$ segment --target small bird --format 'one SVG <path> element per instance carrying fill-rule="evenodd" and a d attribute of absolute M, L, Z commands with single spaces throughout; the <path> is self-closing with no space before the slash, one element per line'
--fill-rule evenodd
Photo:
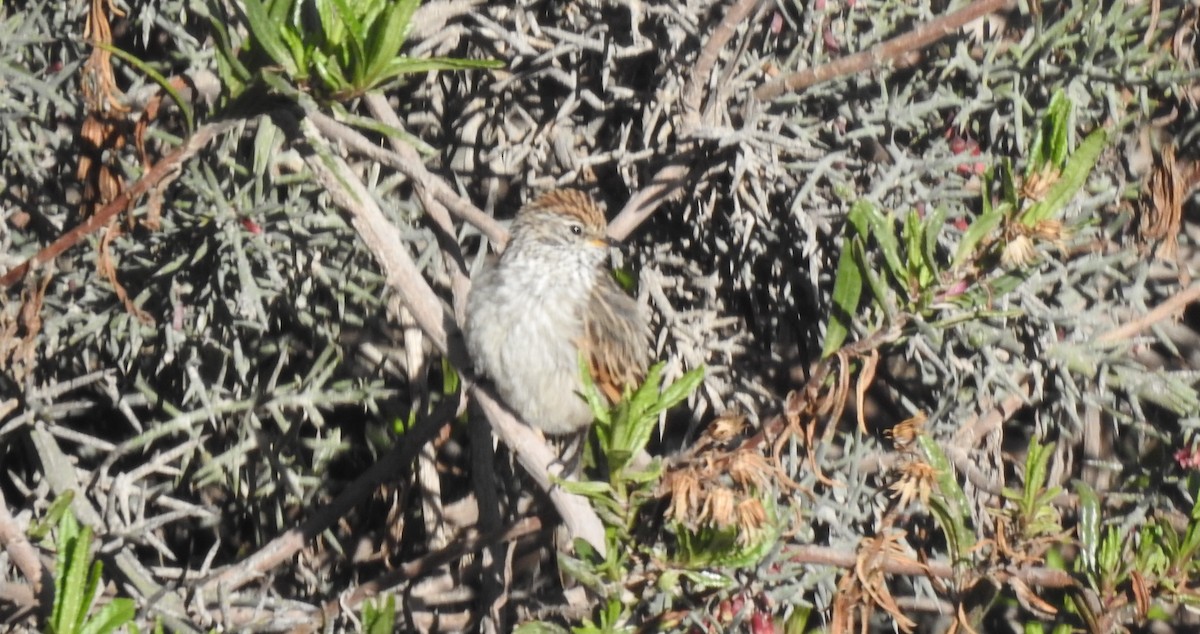
<path fill-rule="evenodd" d="M 590 195 L 574 190 L 554 190 L 542 195 L 521 209 L 512 223 L 510 241 L 497 263 L 476 274 L 466 309 L 465 338 L 476 369 L 491 379 L 504 402 L 526 423 L 552 437 L 583 433 L 593 421 L 593 413 L 583 397 L 578 357 L 582 352 L 598 390 L 613 404 L 620 399 L 626 386 L 636 386 L 644 376 L 648 360 L 648 327 L 636 301 L 627 295 L 614 280 L 608 264 L 612 242 L 606 235 L 605 216 Z"/>

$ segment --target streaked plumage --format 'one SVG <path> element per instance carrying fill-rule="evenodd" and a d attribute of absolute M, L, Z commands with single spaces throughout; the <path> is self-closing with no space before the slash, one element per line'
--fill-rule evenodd
<path fill-rule="evenodd" d="M 509 407 L 531 425 L 555 436 L 583 431 L 592 421 L 592 413 L 580 395 L 578 356 L 582 349 L 597 385 L 610 402 L 619 399 L 625 386 L 637 384 L 644 374 L 648 358 L 648 329 L 637 303 L 616 284 L 609 269 L 605 217 L 594 201 L 586 194 L 572 190 L 555 190 L 543 195 L 521 209 L 511 227 L 511 241 L 497 263 L 477 275 L 468 302 L 465 330 L 468 347 L 477 369 L 489 377 Z"/>

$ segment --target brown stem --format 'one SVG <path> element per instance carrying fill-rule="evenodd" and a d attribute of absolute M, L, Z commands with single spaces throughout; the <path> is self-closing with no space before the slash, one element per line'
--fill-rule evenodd
<path fill-rule="evenodd" d="M 41 594 L 43 570 L 43 566 L 38 557 L 37 552 L 29 541 L 24 532 L 9 511 L 2 490 L 0 490 L 0 543 L 4 548 L 13 562 L 29 582 L 33 595 Z"/>
<path fill-rule="evenodd" d="M 111 219 L 129 207 L 139 198 L 175 175 L 183 163 L 209 144 L 213 139 L 236 124 L 239 120 L 227 120 L 202 126 L 176 150 L 159 161 L 139 180 L 97 211 L 87 220 L 64 234 L 32 257 L 0 277 L 0 288 L 7 288 L 23 277 L 30 267 L 51 260 L 64 252 L 85 236 L 107 225 Z"/>
<path fill-rule="evenodd" d="M 439 550 L 427 554 L 394 570 L 362 584 L 344 598 L 327 602 L 324 607 L 326 618 L 332 618 L 342 609 L 355 607 L 366 600 L 468 554 L 477 551 L 487 545 L 511 542 L 541 530 L 542 526 L 541 520 L 536 517 L 528 517 L 519 521 L 512 526 L 486 535 L 473 534 L 454 542 Z"/>
<path fill-rule="evenodd" d="M 1115 343 L 1132 337 L 1156 323 L 1175 315 L 1188 305 L 1200 299 L 1200 284 L 1195 284 L 1181 291 L 1139 318 L 1102 334 L 1096 339 L 1097 343 Z"/>
<path fill-rule="evenodd" d="M 964 8 L 921 25 L 904 34 L 878 44 L 865 51 L 843 57 L 818 67 L 789 74 L 767 83 L 755 90 L 754 96 L 761 101 L 769 101 L 791 92 L 797 92 L 831 79 L 881 67 L 889 63 L 898 66 L 912 64 L 912 54 L 953 33 L 971 21 L 995 12 L 1011 8 L 1014 0 L 977 0 Z"/>
<path fill-rule="evenodd" d="M 1037 566 L 1005 566 L 981 574 L 994 578 L 1014 577 L 1030 585 L 1052 588 L 1079 588 L 1078 581 L 1065 571 Z M 834 566 L 846 569 L 854 569 L 859 563 L 859 553 L 828 547 L 806 545 L 784 550 L 781 556 L 794 563 Z M 930 576 L 945 579 L 958 579 L 962 574 L 951 562 L 941 561 L 920 562 L 916 560 L 896 558 L 881 562 L 880 569 L 887 574 L 917 576 Z"/>
<path fill-rule="evenodd" d="M 368 497 L 380 483 L 398 478 L 408 470 L 424 444 L 433 439 L 442 425 L 454 419 L 460 402 L 459 398 L 449 397 L 441 402 L 429 416 L 423 418 L 407 432 L 402 440 L 328 504 L 318 509 L 302 524 L 277 537 L 250 556 L 200 584 L 200 591 L 213 591 L 230 592 L 261 576 L 282 563 L 291 559 L 314 538 L 335 523 Z"/>

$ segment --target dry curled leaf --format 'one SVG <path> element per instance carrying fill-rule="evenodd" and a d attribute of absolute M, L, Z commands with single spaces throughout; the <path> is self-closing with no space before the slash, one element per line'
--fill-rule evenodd
<path fill-rule="evenodd" d="M 1152 244 L 1157 244 L 1156 257 L 1164 259 L 1173 259 L 1177 252 L 1182 210 L 1185 188 L 1175 160 L 1175 150 L 1172 144 L 1166 143 L 1155 158 L 1154 166 L 1149 175 L 1145 192 L 1141 202 L 1138 240 L 1145 250 Z"/>

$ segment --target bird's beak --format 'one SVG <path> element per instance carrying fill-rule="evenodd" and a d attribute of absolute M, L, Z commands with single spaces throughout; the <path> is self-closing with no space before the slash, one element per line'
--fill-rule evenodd
<path fill-rule="evenodd" d="M 607 248 L 620 248 L 620 243 L 614 239 L 606 235 L 593 239 L 591 242 L 593 246 Z"/>

